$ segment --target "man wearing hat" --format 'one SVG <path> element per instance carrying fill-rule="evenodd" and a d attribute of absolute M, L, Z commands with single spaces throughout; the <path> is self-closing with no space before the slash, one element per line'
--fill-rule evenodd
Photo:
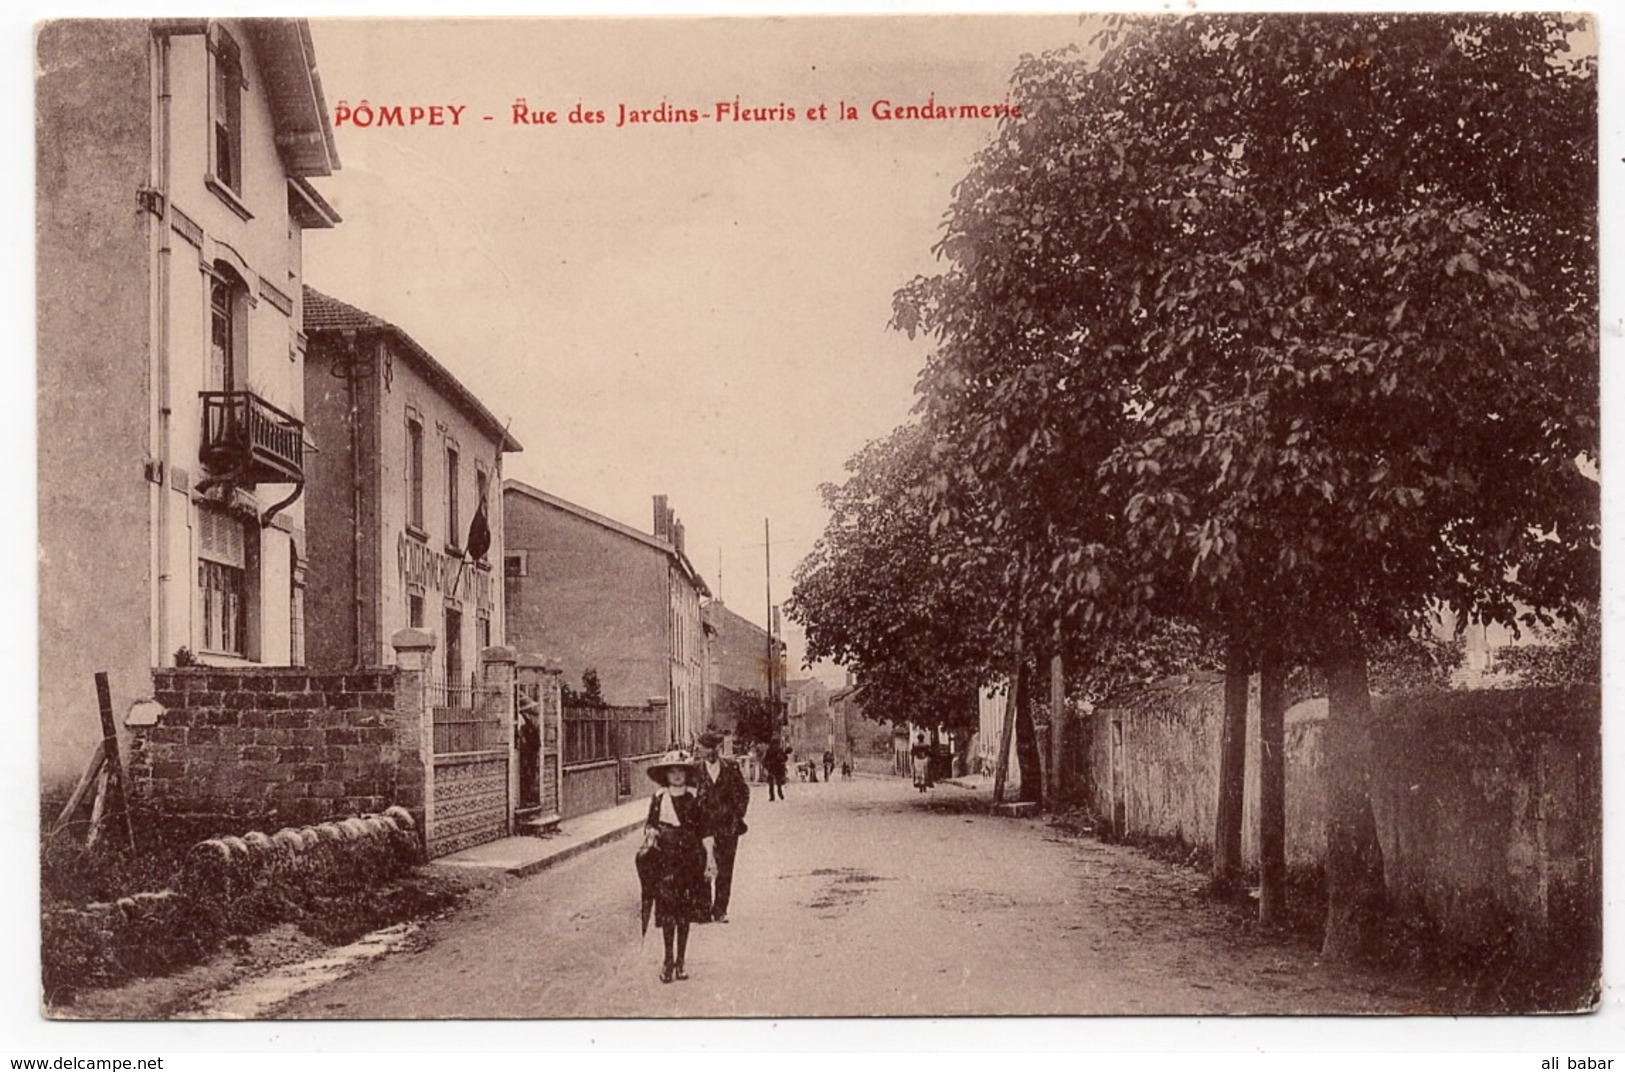
<path fill-rule="evenodd" d="M 709 729 L 698 738 L 700 765 L 698 784 L 698 801 L 705 828 L 713 837 L 716 871 L 710 918 L 717 923 L 727 923 L 733 873 L 739 838 L 747 830 L 744 818 L 750 801 L 750 790 L 736 762 L 721 757 L 718 750 L 724 739 L 722 734 Z"/>

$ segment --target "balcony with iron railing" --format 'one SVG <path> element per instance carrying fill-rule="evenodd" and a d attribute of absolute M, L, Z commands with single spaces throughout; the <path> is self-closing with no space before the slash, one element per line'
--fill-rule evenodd
<path fill-rule="evenodd" d="M 203 425 L 199 459 L 204 469 L 214 477 L 250 486 L 262 483 L 303 483 L 304 428 L 301 421 L 248 391 L 201 391 Z"/>

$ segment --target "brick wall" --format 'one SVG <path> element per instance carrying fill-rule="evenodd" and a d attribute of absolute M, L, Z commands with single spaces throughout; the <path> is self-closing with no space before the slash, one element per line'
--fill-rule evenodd
<path fill-rule="evenodd" d="M 341 673 L 259 667 L 246 669 L 187 668 L 154 670 L 154 697 L 164 710 L 154 725 L 130 727 L 130 772 L 134 801 L 139 811 L 172 819 L 212 820 L 225 825 L 271 828 L 405 806 L 422 819 L 424 775 L 418 738 L 422 696 L 416 675 L 391 669 Z"/>

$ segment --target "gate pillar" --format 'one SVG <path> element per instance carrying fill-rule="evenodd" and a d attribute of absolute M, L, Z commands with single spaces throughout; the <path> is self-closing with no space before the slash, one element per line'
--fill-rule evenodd
<path fill-rule="evenodd" d="M 397 705 L 401 714 L 409 718 L 414 709 L 417 717 L 415 730 L 417 762 L 422 772 L 422 812 L 419 833 L 424 839 L 425 848 L 434 812 L 433 718 L 427 695 L 428 672 L 431 658 L 436 648 L 435 634 L 421 629 L 407 628 L 396 631 L 390 639 L 396 654 L 396 665 L 399 672 Z M 397 727 L 397 738 L 404 748 L 411 738 L 407 732 L 411 727 L 403 725 Z"/>
<path fill-rule="evenodd" d="M 558 822 L 562 815 L 563 769 L 562 672 L 540 655 L 522 654 L 517 657 L 514 671 L 516 746 L 523 749 L 516 766 L 523 781 L 518 787 L 516 801 L 529 823 L 540 828 Z"/>
<path fill-rule="evenodd" d="M 480 656 L 482 675 L 482 684 L 500 704 L 501 722 L 500 736 L 507 746 L 507 780 L 505 833 L 510 836 L 514 833 L 514 812 L 518 797 L 519 779 L 515 733 L 515 691 L 517 654 L 514 649 L 503 646 L 493 646 L 482 649 Z"/>

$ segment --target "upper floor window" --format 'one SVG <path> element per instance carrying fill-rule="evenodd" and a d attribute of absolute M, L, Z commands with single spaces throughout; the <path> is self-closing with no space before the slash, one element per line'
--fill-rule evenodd
<path fill-rule="evenodd" d="M 235 211 L 247 218 L 248 214 L 240 199 L 244 193 L 242 151 L 243 100 L 244 78 L 241 52 L 235 40 L 224 30 L 216 29 L 211 36 L 210 51 L 209 136 L 209 183 Z"/>
<path fill-rule="evenodd" d="M 409 414 L 407 421 L 406 468 L 407 519 L 408 526 L 423 533 L 424 513 L 423 426 L 421 419 Z"/>
<path fill-rule="evenodd" d="M 208 380 L 208 389 L 219 391 L 232 391 L 237 377 L 237 345 L 239 322 L 239 289 L 230 275 L 222 273 L 211 283 L 210 338 Z"/>
<path fill-rule="evenodd" d="M 454 442 L 448 440 L 446 448 L 446 531 L 445 536 L 448 546 L 454 549 L 462 546 L 463 539 L 460 530 L 459 501 L 460 456 L 458 448 Z"/>

